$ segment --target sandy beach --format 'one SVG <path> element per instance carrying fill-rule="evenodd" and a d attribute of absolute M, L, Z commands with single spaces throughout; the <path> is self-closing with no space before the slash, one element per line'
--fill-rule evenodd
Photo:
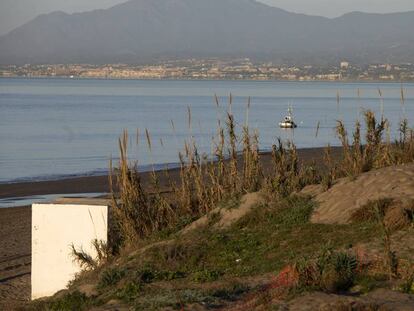
<path fill-rule="evenodd" d="M 29 300 L 30 292 L 30 271 L 31 249 L 31 210 L 29 205 L 24 207 L 4 208 L 0 210 L 0 309 L 11 310 L 23 304 Z M 109 192 L 108 176 L 96 176 L 94 177 L 83 177 L 59 180 L 8 184 L 0 184 L 0 198 L 21 197 L 29 197 L 35 195 L 58 194 L 106 193 Z M 299 158 L 306 163 L 310 163 L 314 161 L 317 166 L 323 164 L 323 148 L 315 148 L 311 149 L 304 149 L 298 150 Z M 264 170 L 268 167 L 271 159 L 270 154 L 262 154 L 262 158 Z M 173 169 L 169 171 L 171 178 L 177 180 L 179 177 L 179 169 Z M 142 177 L 144 184 L 148 184 L 149 173 L 142 173 Z M 332 148 L 334 158 L 340 154 L 340 148 Z M 160 179 L 161 185 L 166 185 L 166 179 L 162 177 L 162 173 Z"/>
<path fill-rule="evenodd" d="M 0 309 L 5 310 L 10 310 L 20 305 L 29 300 L 30 295 L 31 251 L 31 208 L 28 206 L 14 208 L 0 209 L 0 304 Z"/>

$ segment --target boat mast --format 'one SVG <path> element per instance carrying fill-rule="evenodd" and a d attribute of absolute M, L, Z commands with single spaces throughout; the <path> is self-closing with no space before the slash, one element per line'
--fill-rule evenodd
<path fill-rule="evenodd" d="M 288 114 L 292 119 L 292 106 L 293 105 L 289 104 L 288 109 Z"/>

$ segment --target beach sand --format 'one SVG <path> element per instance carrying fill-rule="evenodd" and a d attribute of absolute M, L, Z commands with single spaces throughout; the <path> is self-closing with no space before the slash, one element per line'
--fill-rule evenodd
<path fill-rule="evenodd" d="M 0 310 L 12 310 L 28 301 L 30 296 L 30 271 L 31 249 L 31 209 L 29 205 L 28 207 L 0 208 Z M 32 182 L 9 184 L 0 184 L 0 198 L 5 198 L 52 194 L 108 193 L 109 189 L 108 176 L 95 176 L 93 177 L 83 177 L 51 181 Z M 315 148 L 311 149 L 304 149 L 298 150 L 299 157 L 303 162 L 308 163 L 315 162 L 318 167 L 323 161 L 323 148 Z M 265 173 L 269 167 L 271 158 L 269 154 L 263 154 L 262 159 Z M 171 179 L 178 180 L 179 176 L 179 170 L 173 169 L 169 171 Z M 142 176 L 143 183 L 148 185 L 149 173 L 143 173 Z M 161 173 L 160 180 L 161 186 L 166 186 L 167 181 Z M 333 148 L 333 156 L 336 157 L 340 155 L 340 148 Z"/>
<path fill-rule="evenodd" d="M 14 208 L 0 209 L 0 302 L 0 310 L 11 310 L 28 301 L 30 296 L 31 248 L 31 207 L 18 207 Z"/>

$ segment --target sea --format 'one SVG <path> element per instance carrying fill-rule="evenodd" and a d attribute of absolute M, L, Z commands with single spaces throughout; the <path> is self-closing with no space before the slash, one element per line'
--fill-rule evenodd
<path fill-rule="evenodd" d="M 357 119 L 363 122 L 363 112 L 369 109 L 375 111 L 379 119 L 382 114 L 390 121 L 392 138 L 398 137 L 399 122 L 405 117 L 413 127 L 414 117 L 414 83 L 379 83 L 297 82 L 263 81 L 192 81 L 170 80 L 120 80 L 21 78 L 0 78 L 0 183 L 47 180 L 107 174 L 111 159 L 116 167 L 119 151 L 119 139 L 124 130 L 128 131 L 129 143 L 128 153 L 132 162 L 136 162 L 141 170 L 158 169 L 176 166 L 186 141 L 195 141 L 200 153 L 211 156 L 219 119 L 225 127 L 227 114 L 231 112 L 234 116 L 239 134 L 246 122 L 259 133 L 261 150 L 266 151 L 280 139 L 293 142 L 298 148 L 308 148 L 340 145 L 335 132 L 337 121 L 342 120 L 350 133 Z M 278 124 L 286 114 L 290 105 L 298 128 L 294 130 L 280 129 Z M 151 149 L 148 145 L 147 132 L 151 142 Z"/>

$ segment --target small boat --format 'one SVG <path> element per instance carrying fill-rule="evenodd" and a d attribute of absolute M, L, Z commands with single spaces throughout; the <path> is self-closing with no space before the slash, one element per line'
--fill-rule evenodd
<path fill-rule="evenodd" d="M 293 119 L 292 110 L 291 106 L 289 106 L 288 111 L 288 115 L 285 116 L 283 121 L 279 123 L 279 126 L 282 128 L 296 128 L 297 126 Z"/>

